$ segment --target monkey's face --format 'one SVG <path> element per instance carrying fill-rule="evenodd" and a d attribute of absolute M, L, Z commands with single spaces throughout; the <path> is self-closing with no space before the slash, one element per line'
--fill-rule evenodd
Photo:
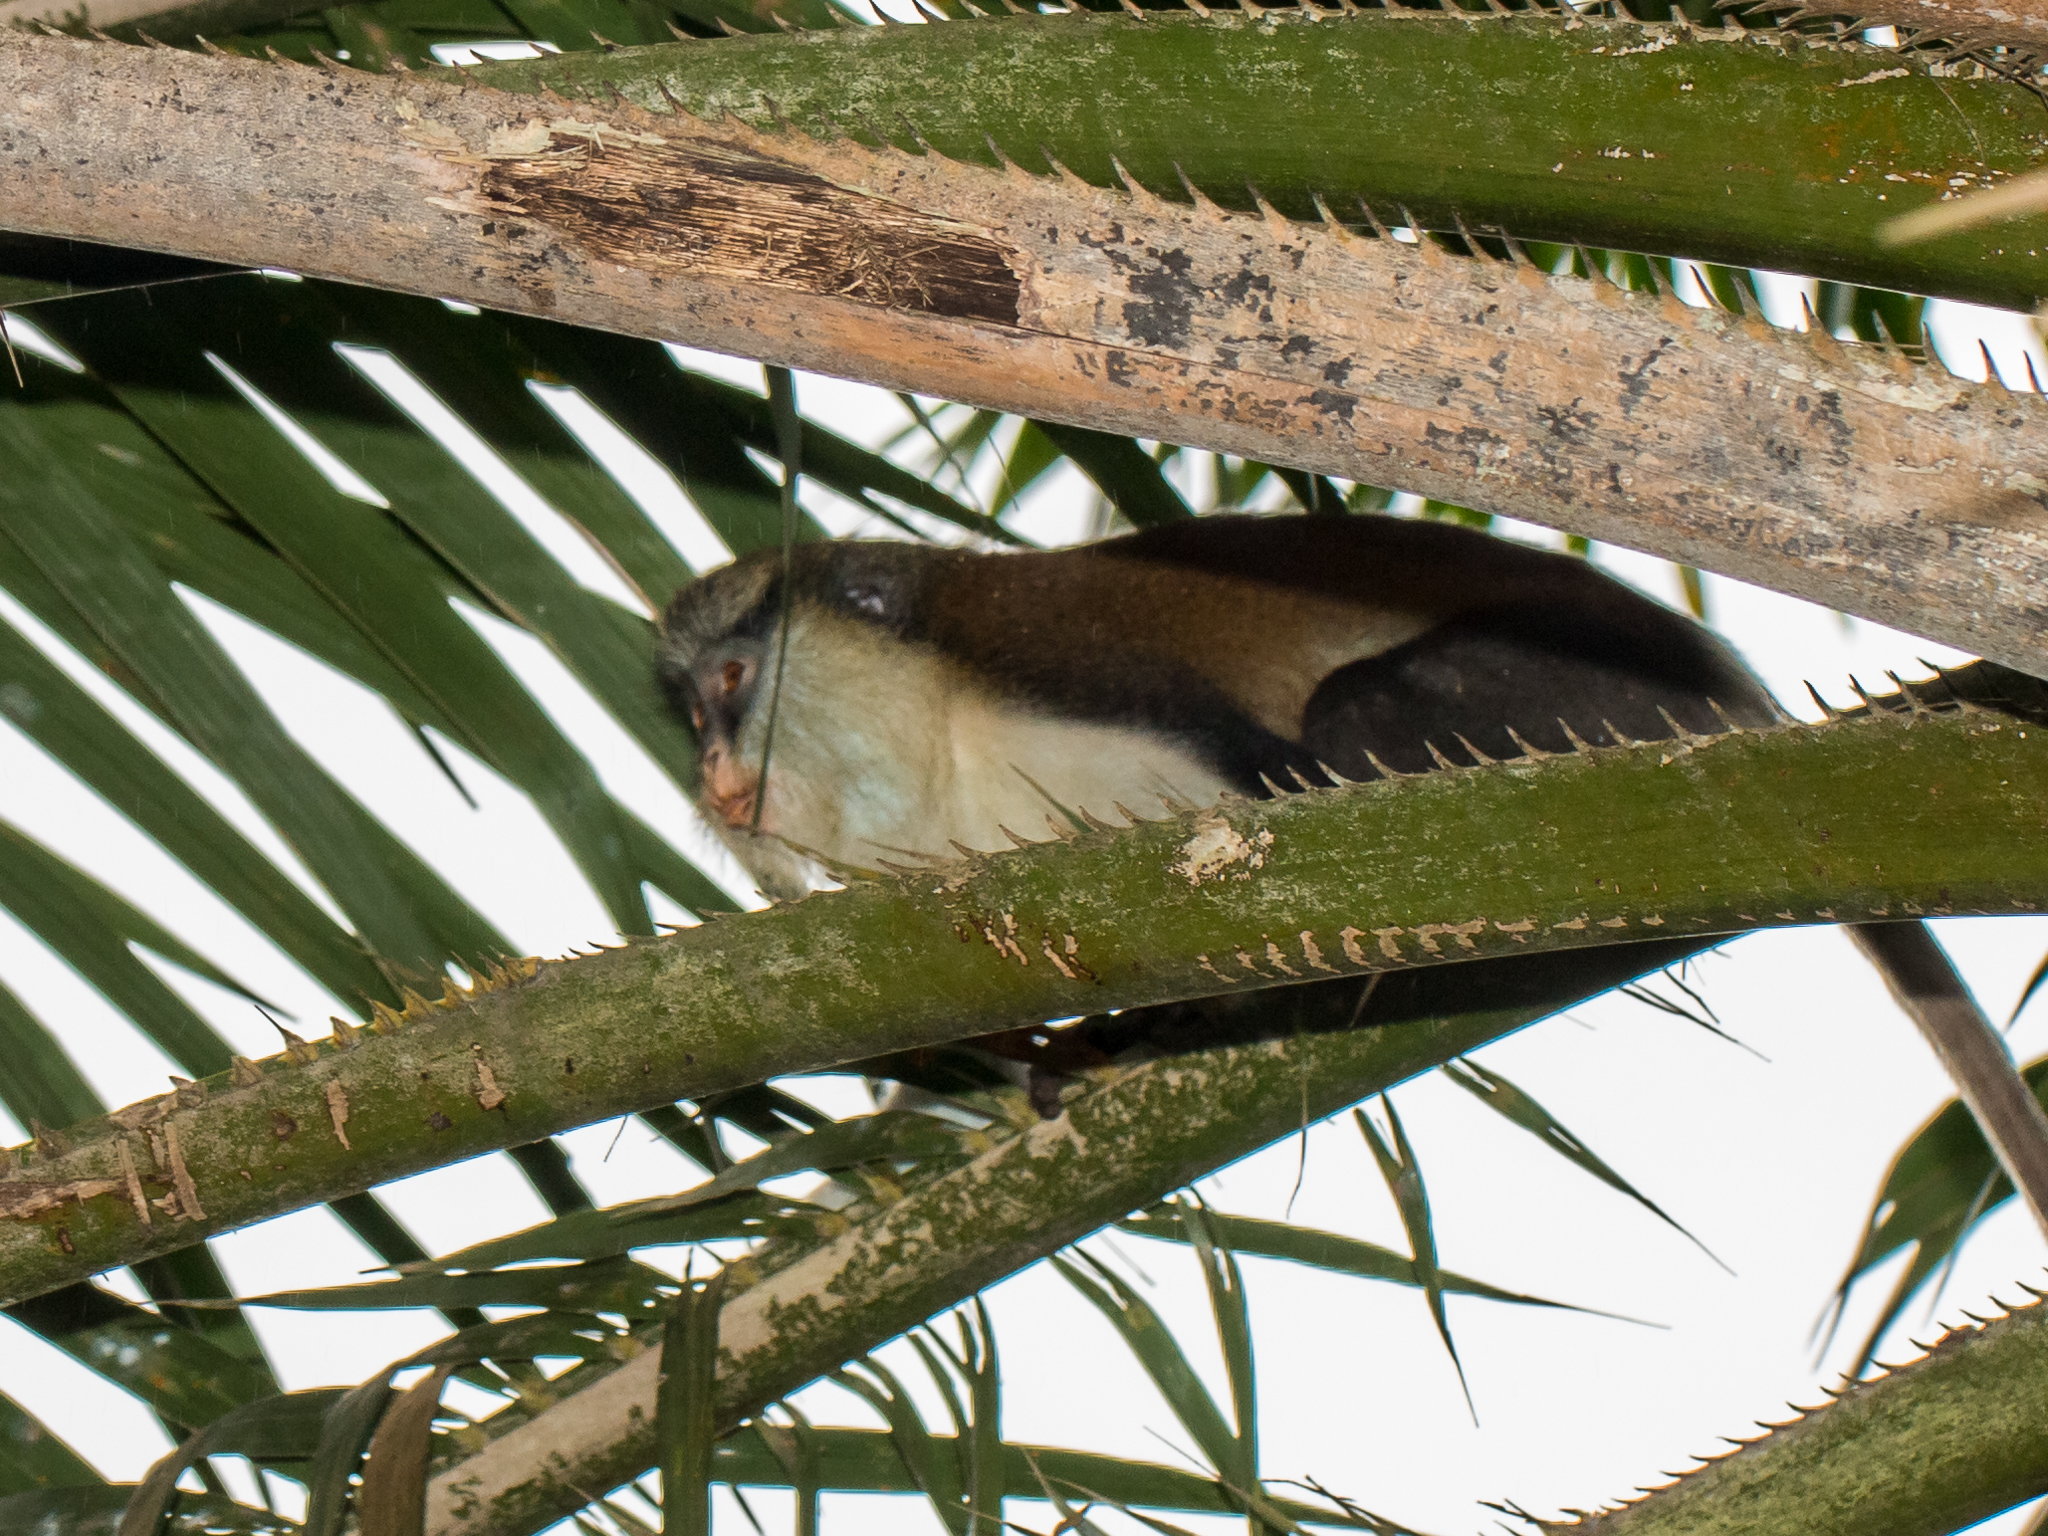
<path fill-rule="evenodd" d="M 720 833 L 744 832 L 756 824 L 760 801 L 760 746 L 753 725 L 764 709 L 755 708 L 764 695 L 763 672 L 769 661 L 774 617 L 768 603 L 775 580 L 774 568 L 759 557 L 738 562 L 703 578 L 679 593 L 664 617 L 658 656 L 658 675 L 672 705 L 696 732 L 700 755 L 700 808 Z"/>
<path fill-rule="evenodd" d="M 673 705 L 697 732 L 700 752 L 699 809 L 770 895 L 795 896 L 811 886 L 818 867 L 790 845 L 856 865 L 873 864 L 879 846 L 907 847 L 904 817 L 943 788 L 944 770 L 927 749 L 943 693 L 915 653 L 878 632 L 871 606 L 876 581 L 860 579 L 849 593 L 847 567 L 876 563 L 861 550 L 813 546 L 797 551 L 785 644 L 779 553 L 767 550 L 706 576 L 679 594 L 665 617 L 658 670 Z"/>
<path fill-rule="evenodd" d="M 685 665 L 669 673 L 671 693 L 697 733 L 700 749 L 701 795 L 705 809 L 714 821 L 733 829 L 752 827 L 759 800 L 758 754 L 750 764 L 740 746 L 762 690 L 763 668 L 770 648 L 761 640 L 735 634 L 703 648 Z"/>

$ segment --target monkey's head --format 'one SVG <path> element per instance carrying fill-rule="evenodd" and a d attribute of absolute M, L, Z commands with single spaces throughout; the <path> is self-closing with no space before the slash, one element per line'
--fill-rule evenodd
<path fill-rule="evenodd" d="M 791 843 L 858 863 L 875 851 L 848 847 L 846 807 L 849 798 L 912 803 L 921 791 L 916 779 L 935 767 L 909 744 L 930 735 L 922 716 L 942 702 L 942 663 L 913 640 L 919 594 L 949 552 L 905 543 L 807 543 L 790 554 L 786 656 L 780 633 L 784 602 L 782 553 L 762 549 L 681 589 L 663 618 L 657 672 L 673 707 L 697 732 L 700 754 L 700 809 L 771 895 L 788 896 L 808 888 L 814 867 L 787 845 Z M 771 747 L 769 723 L 779 657 L 783 674 Z"/>

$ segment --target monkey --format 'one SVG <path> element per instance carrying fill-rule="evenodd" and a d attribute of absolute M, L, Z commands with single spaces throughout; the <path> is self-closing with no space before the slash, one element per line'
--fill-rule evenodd
<path fill-rule="evenodd" d="M 1452 524 L 1378 516 L 1209 515 L 1062 550 L 987 554 L 903 543 L 835 542 L 756 552 L 683 588 L 665 613 L 658 648 L 658 679 L 700 740 L 700 806 L 768 896 L 800 896 L 836 866 L 996 849 L 1047 818 L 1078 823 L 1157 799 L 1176 809 L 1208 806 L 1226 791 L 1258 797 L 1308 785 L 1594 745 L 1775 725 L 1787 718 L 1767 690 L 1717 636 L 1578 559 Z M 2004 1168 L 2048 1227 L 2048 1121 L 1988 1020 L 1920 922 L 1852 924 L 1850 932 L 1948 1068 Z M 1938 692 L 2048 721 L 2048 685 L 1984 661 L 1942 679 Z"/>
<path fill-rule="evenodd" d="M 1138 805 L 1208 806 L 1224 791 L 1260 798 L 1292 783 L 1355 780 L 1574 745 L 1770 725 L 1785 718 L 1770 695 L 1717 636 L 1583 561 L 1449 523 L 1387 517 L 1207 515 L 1063 550 L 986 553 L 889 541 L 809 543 L 784 552 L 760 550 L 685 587 L 666 611 L 659 646 L 659 680 L 701 742 L 701 809 L 767 895 L 786 899 L 812 887 L 823 868 L 1007 846 L 1017 836 Z"/>

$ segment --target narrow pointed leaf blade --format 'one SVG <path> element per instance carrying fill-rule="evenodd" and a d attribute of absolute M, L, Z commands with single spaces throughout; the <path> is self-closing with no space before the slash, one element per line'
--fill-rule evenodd
<path fill-rule="evenodd" d="M 1087 1519 L 1084 1513 L 1071 1504 L 1060 1487 L 1044 1475 L 1035 1456 L 1026 1450 L 1025 1459 L 1045 1498 L 1052 1502 L 1060 1518 L 1058 1530 L 1075 1532 L 1075 1536 L 1107 1536 L 1100 1527 Z"/>
<path fill-rule="evenodd" d="M 0 984 L 0 1059 L 6 1059 L 9 1069 L 0 1076 L 0 1101 L 24 1128 L 38 1120 L 50 1127 L 68 1126 L 103 1112 L 105 1108 L 56 1038 L 4 984 Z"/>
<path fill-rule="evenodd" d="M 962 1513 L 953 1443 L 931 1433 L 895 1374 L 871 1356 L 864 1356 L 851 1368 L 836 1372 L 829 1378 L 869 1403 L 889 1426 L 890 1437 L 915 1489 L 926 1496 L 938 1518 L 950 1533 L 962 1530 Z"/>
<path fill-rule="evenodd" d="M 62 888 L 81 908 L 80 916 L 123 940 L 143 946 L 253 1003 L 267 1001 L 169 931 L 161 923 L 71 863 L 50 852 L 13 825 L 0 820 L 0 842 L 21 873 Z"/>
<path fill-rule="evenodd" d="M 1038 428 L 1099 487 L 1105 497 L 1136 527 L 1160 526 L 1192 515 L 1191 509 L 1167 480 L 1159 466 L 1143 453 L 1134 440 L 1088 429 L 1040 421 Z"/>
<path fill-rule="evenodd" d="M 772 453 L 772 426 L 757 440 L 737 427 L 725 408 L 728 396 L 746 396 L 759 408 L 759 396 L 682 369 L 661 345 L 524 317 L 492 317 L 508 353 L 522 352 L 530 368 L 579 390 L 593 405 L 673 474 L 694 508 L 736 555 L 779 545 L 781 534 L 780 496 L 777 482 L 747 454 L 748 446 Z M 663 571 L 642 580 L 642 587 L 662 603 L 692 576 L 671 548 Z M 806 540 L 825 538 L 825 530 L 806 514 L 800 521 L 800 536 Z M 616 535 L 594 525 L 593 530 L 613 548 Z"/>
<path fill-rule="evenodd" d="M 6 1496 L 38 1490 L 64 1488 L 95 1489 L 103 1485 L 99 1474 L 41 1421 L 6 1394 L 0 1392 L 0 1511 L 6 1510 Z M 0 1530 L 28 1528 L 7 1525 L 0 1519 Z"/>
<path fill-rule="evenodd" d="M 660 1272 L 621 1256 L 565 1267 L 503 1269 L 477 1274 L 451 1275 L 420 1273 L 344 1286 L 272 1293 L 243 1299 L 243 1305 L 317 1311 L 383 1310 L 428 1307 L 539 1306 L 562 1312 L 600 1313 L 615 1312 L 638 1317 L 671 1283 Z"/>
<path fill-rule="evenodd" d="M 262 1365 L 238 1357 L 194 1331 L 83 1282 L 8 1308 L 10 1316 L 94 1370 L 138 1396 L 172 1424 L 196 1430 L 248 1403 L 275 1394 L 278 1383 Z"/>
<path fill-rule="evenodd" d="M 967 1410 L 941 1354 L 922 1331 L 913 1330 L 906 1338 L 928 1373 L 946 1408 L 953 1438 L 963 1449 L 966 1442 L 961 1438 L 969 1432 L 971 1422 Z"/>
<path fill-rule="evenodd" d="M 728 1482 L 749 1481 L 742 1475 L 735 1475 L 727 1464 L 733 1453 L 740 1450 L 749 1436 L 771 1456 L 795 1496 L 794 1536 L 818 1536 L 818 1508 L 821 1489 L 820 1450 L 821 1435 L 799 1411 L 785 1403 L 778 1405 L 793 1422 L 786 1426 L 759 1419 L 718 1445 L 714 1473 Z"/>
<path fill-rule="evenodd" d="M 1594 1177 L 1633 1200 L 1699 1247 L 1711 1258 L 1715 1257 L 1702 1242 L 1597 1156 L 1578 1137 L 1549 1114 L 1541 1105 L 1504 1077 L 1468 1059 L 1458 1057 L 1440 1070 L 1508 1121 L 1537 1137 L 1543 1144 Z"/>
<path fill-rule="evenodd" d="M 1123 1339 L 1205 1457 L 1220 1470 L 1232 1465 L 1238 1447 L 1235 1435 L 1179 1345 L 1151 1307 L 1120 1277 L 1082 1256 L 1089 1269 L 1057 1253 L 1049 1259 L 1053 1267 L 1104 1315 Z"/>
<path fill-rule="evenodd" d="M 673 1196 L 637 1203 L 629 1219 L 685 1209 L 755 1187 L 763 1180 L 809 1170 L 828 1173 L 879 1160 L 964 1158 L 961 1133 L 933 1117 L 909 1111 L 886 1111 L 828 1124 L 803 1135 L 785 1135 L 782 1141 L 727 1168 L 710 1181 Z"/>
<path fill-rule="evenodd" d="M 363 1456 L 378 1423 L 394 1396 L 391 1381 L 395 1368 L 386 1368 L 352 1389 L 339 1393 L 323 1414 L 303 1475 L 308 1490 L 305 1536 L 340 1536 L 347 1524 L 355 1491 L 352 1485 L 360 1470 Z"/>
<path fill-rule="evenodd" d="M 766 1237 L 785 1230 L 807 1233 L 814 1230 L 815 1211 L 791 1211 L 787 1202 L 747 1190 L 710 1203 L 643 1215 L 637 1203 L 573 1213 L 528 1229 L 408 1267 L 408 1272 L 483 1271 L 503 1265 L 553 1259 L 591 1261 L 624 1254 L 632 1249 L 731 1239 Z"/>
<path fill-rule="evenodd" d="M 924 478 L 810 420 L 804 427 L 805 475 L 851 499 L 875 506 L 869 492 L 886 496 L 982 536 L 1005 543 L 1021 542 L 995 521 L 958 501 Z M 761 452 L 779 454 L 772 410 L 767 400 L 718 381 L 699 378 L 698 387 L 716 401 L 741 441 Z"/>
<path fill-rule="evenodd" d="M 970 1359 L 973 1438 L 968 1486 L 974 1522 L 970 1529 L 973 1536 L 1002 1536 L 1001 1516 L 1004 1485 L 1001 1427 L 1001 1364 L 994 1328 L 983 1298 L 977 1294 L 972 1301 L 972 1319 L 967 1329 L 973 1352 Z"/>
<path fill-rule="evenodd" d="M 0 690 L 14 705 L 7 711 L 12 722 L 128 818 L 339 997 L 384 996 L 386 983 L 356 938 L 343 929 L 235 828 L 89 695 L 10 627 L 0 624 Z M 222 531 L 219 536 L 229 545 L 248 543 Z"/>
<path fill-rule="evenodd" d="M 1426 1189 L 1403 1128 L 1389 1100 L 1381 1097 L 1396 1143 L 1391 1151 L 1362 1110 L 1354 1107 L 1353 1116 L 1394 1199 L 1411 1246 L 1416 1276 L 1424 1290 L 1433 1321 L 1456 1370 L 1469 1407 L 1473 1404 L 1445 1313 L 1443 1278 L 1437 1264 L 1433 1228 Z"/>
<path fill-rule="evenodd" d="M 1226 1242 L 1237 1254 L 1282 1259 L 1343 1274 L 1421 1288 L 1412 1258 L 1380 1245 L 1341 1234 L 1280 1222 L 1209 1211 L 1205 1219 L 1219 1242 Z M 1611 1315 L 1513 1291 L 1439 1268 L 1439 1278 L 1446 1294 L 1462 1294 L 1510 1303 Z M 1179 1208 L 1163 1204 L 1126 1218 L 1117 1224 L 1121 1231 L 1164 1240 L 1190 1242 Z"/>
<path fill-rule="evenodd" d="M 1057 464 L 1063 456 L 1059 448 L 1037 423 L 1026 419 L 1022 423 L 1005 459 L 993 499 L 994 510 L 999 514 L 1014 508 L 1024 493 Z"/>
<path fill-rule="evenodd" d="M 181 998 L 128 948 L 132 939 L 240 992 L 244 990 L 134 907 L 5 823 L 0 821 L 0 902 L 195 1078 L 227 1070 L 232 1054 L 224 1040 Z"/>
<path fill-rule="evenodd" d="M 1258 1464 L 1256 1375 L 1249 1314 L 1242 1274 L 1231 1248 L 1219 1241 L 1200 1206 L 1189 1202 L 1183 1214 L 1206 1287 L 1223 1354 L 1235 1417 L 1235 1453 L 1231 1467 L 1219 1469 L 1242 1487 L 1256 1485 Z"/>
<path fill-rule="evenodd" d="M 2044 955 L 2031 974 L 2009 1016 L 2008 1029 L 2015 1022 L 2028 1003 L 2048 980 L 2048 955 Z"/>
<path fill-rule="evenodd" d="M 153 1536 L 171 1499 L 176 1495 L 176 1480 L 200 1457 L 216 1454 L 239 1454 L 254 1460 L 293 1460 L 309 1458 L 317 1446 L 328 1411 L 348 1395 L 345 1389 L 326 1388 L 265 1398 L 241 1406 L 188 1437 L 156 1463 L 133 1490 L 119 1526 L 119 1536 Z"/>

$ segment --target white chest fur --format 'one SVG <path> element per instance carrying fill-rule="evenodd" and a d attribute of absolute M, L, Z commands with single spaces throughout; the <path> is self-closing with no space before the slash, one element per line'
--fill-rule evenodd
<path fill-rule="evenodd" d="M 1028 839 L 1046 838 L 1048 815 L 1061 825 L 1083 810 L 1106 821 L 1120 821 L 1119 803 L 1144 816 L 1159 813 L 1162 799 L 1209 805 L 1226 786 L 1207 766 L 1169 741 L 1129 728 L 1058 717 L 992 699 L 962 668 L 931 651 L 884 639 L 862 625 L 812 614 L 793 627 L 762 813 L 760 838 L 743 829 L 723 833 L 736 854 L 772 896 L 795 895 L 809 883 L 805 864 L 788 843 L 858 868 L 916 855 L 952 857 L 954 841 L 982 852 L 1009 847 L 1005 827 Z M 764 698 L 752 709 L 738 745 L 744 761 L 759 762 L 768 710 Z"/>

